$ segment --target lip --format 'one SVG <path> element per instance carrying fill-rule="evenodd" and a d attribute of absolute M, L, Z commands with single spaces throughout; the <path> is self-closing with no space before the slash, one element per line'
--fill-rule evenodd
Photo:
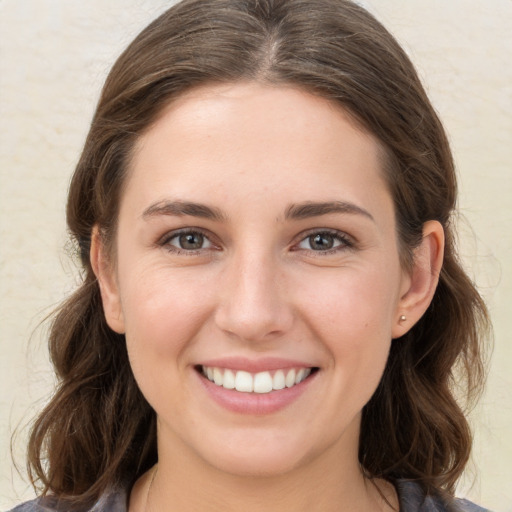
<path fill-rule="evenodd" d="M 264 393 L 247 393 L 224 388 L 215 384 L 202 375 L 199 371 L 193 370 L 201 386 L 215 403 L 228 411 L 240 414 L 259 416 L 269 415 L 277 412 L 293 404 L 308 390 L 317 378 L 319 372 L 314 372 L 303 381 L 291 387 Z M 282 359 L 271 359 L 254 361 L 247 365 L 247 360 L 241 360 L 237 358 L 228 363 L 227 359 L 211 361 L 200 363 L 205 366 L 215 366 L 229 369 L 255 372 L 292 367 L 312 367 L 296 361 L 288 361 L 284 367 Z"/>
<path fill-rule="evenodd" d="M 237 371 L 246 371 L 250 373 L 256 373 L 266 371 L 270 371 L 282 369 L 301 368 L 311 368 L 316 366 L 309 363 L 303 362 L 303 361 L 271 357 L 260 358 L 256 360 L 240 357 L 228 357 L 224 358 L 212 359 L 204 361 L 198 362 L 197 366 L 215 367 Z"/>

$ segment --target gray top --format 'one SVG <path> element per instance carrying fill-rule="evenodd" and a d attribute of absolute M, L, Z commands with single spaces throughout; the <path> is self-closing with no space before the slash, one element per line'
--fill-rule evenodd
<path fill-rule="evenodd" d="M 480 507 L 466 500 L 456 499 L 452 504 L 448 504 L 438 497 L 425 496 L 421 488 L 417 483 L 402 481 L 397 481 L 396 487 L 400 503 L 400 512 L 491 512 L 486 509 Z M 92 508 L 85 512 L 127 512 L 127 489 L 114 491 L 104 495 Z M 9 512 L 66 512 L 66 508 L 60 507 L 57 500 L 51 497 L 37 499 L 24 503 L 14 508 Z"/>

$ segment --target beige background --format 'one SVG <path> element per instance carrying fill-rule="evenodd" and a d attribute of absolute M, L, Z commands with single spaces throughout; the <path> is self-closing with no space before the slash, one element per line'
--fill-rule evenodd
<path fill-rule="evenodd" d="M 64 204 L 68 181 L 79 154 L 103 79 L 116 56 L 143 26 L 172 2 L 159 0 L 0 0 L 0 380 L 0 510 L 32 495 L 31 490 L 14 469 L 10 457 L 10 439 L 13 429 L 30 418 L 43 402 L 53 383 L 45 346 L 45 330 L 37 325 L 77 283 L 77 271 L 67 252 L 64 219 Z M 461 225 L 463 257 L 489 303 L 495 326 L 495 346 L 487 393 L 471 418 L 477 432 L 474 460 L 459 492 L 498 512 L 512 512 L 512 376 L 512 339 L 509 316 L 512 288 L 512 0 L 368 0 L 364 2 L 399 39 L 411 55 L 449 132 L 460 176 L 461 187 L 460 204 L 465 221 Z M 24 429 L 12 447 L 23 471 Z"/>

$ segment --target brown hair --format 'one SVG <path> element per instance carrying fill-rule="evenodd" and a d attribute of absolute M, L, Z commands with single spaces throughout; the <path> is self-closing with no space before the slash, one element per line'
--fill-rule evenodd
<path fill-rule="evenodd" d="M 363 412 L 359 454 L 361 465 L 369 477 L 418 480 L 427 492 L 452 491 L 469 457 L 471 436 L 465 416 L 454 397 L 454 387 L 467 390 L 467 397 L 477 396 L 483 375 L 480 341 L 488 326 L 485 305 L 457 260 L 451 222 L 456 200 L 456 179 L 447 137 L 408 57 L 387 30 L 361 7 L 347 0 L 186 0 L 169 9 L 142 32 L 118 59 L 107 78 L 82 154 L 71 183 L 66 217 L 72 237 L 77 241 L 84 270 L 84 284 L 58 309 L 49 339 L 50 353 L 60 383 L 54 396 L 34 424 L 29 445 L 29 472 L 33 483 L 42 482 L 42 491 L 69 498 L 75 506 L 93 501 L 109 487 L 135 480 L 157 460 L 155 414 L 139 391 L 129 365 L 124 338 L 110 330 L 105 321 L 98 286 L 90 265 L 89 254 L 92 227 L 99 224 L 108 241 L 114 239 L 118 205 L 134 141 L 153 123 L 164 106 L 185 91 L 200 84 L 254 80 L 274 84 L 291 84 L 338 103 L 379 140 L 385 149 L 385 172 L 394 200 L 403 265 L 410 264 L 413 248 L 421 241 L 423 222 L 434 219 L 442 223 L 446 236 L 445 259 L 435 297 L 423 318 L 402 338 L 393 342 L 383 380 Z"/>

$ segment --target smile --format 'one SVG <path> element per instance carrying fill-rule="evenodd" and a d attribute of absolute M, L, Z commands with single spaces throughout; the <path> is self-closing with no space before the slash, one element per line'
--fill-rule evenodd
<path fill-rule="evenodd" d="M 305 380 L 311 373 L 314 368 L 302 368 L 280 369 L 273 371 L 264 371 L 256 373 L 252 373 L 241 370 L 234 370 L 205 366 L 200 366 L 200 372 L 211 382 L 220 387 L 231 390 L 247 393 L 257 393 L 262 394 L 280 390 L 287 388 L 291 388 Z"/>

